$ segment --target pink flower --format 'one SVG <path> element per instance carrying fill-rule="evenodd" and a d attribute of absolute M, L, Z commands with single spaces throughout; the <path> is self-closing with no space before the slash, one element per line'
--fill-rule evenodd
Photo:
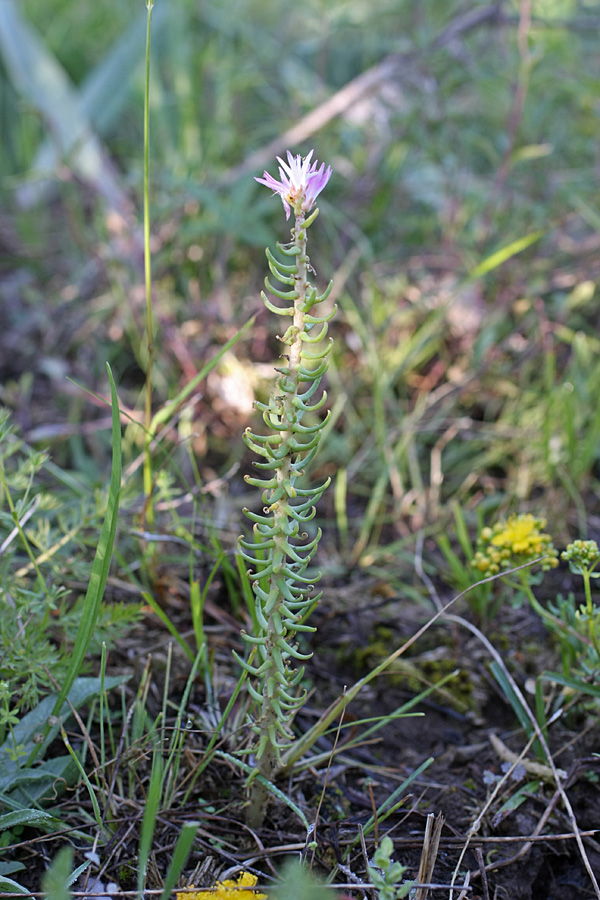
<path fill-rule="evenodd" d="M 287 164 L 278 156 L 280 181 L 275 180 L 269 173 L 265 171 L 262 178 L 255 178 L 255 180 L 271 189 L 281 197 L 287 220 L 292 207 L 295 213 L 308 212 L 313 206 L 317 197 L 325 187 L 331 176 L 332 170 L 329 165 L 326 169 L 324 162 L 319 169 L 317 160 L 311 166 L 311 159 L 314 149 L 303 159 L 300 155 L 294 157 L 288 149 L 287 154 L 288 162 Z"/>

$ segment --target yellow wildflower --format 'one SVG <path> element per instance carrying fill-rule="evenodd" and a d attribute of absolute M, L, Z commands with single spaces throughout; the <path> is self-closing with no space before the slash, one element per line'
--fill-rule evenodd
<path fill-rule="evenodd" d="M 253 890 L 257 882 L 257 876 L 247 872 L 241 872 L 238 877 L 237 882 L 231 879 L 226 879 L 222 882 L 218 882 L 209 890 L 194 891 L 192 886 L 184 892 L 178 892 L 175 900 L 267 900 L 267 895 Z"/>
<path fill-rule="evenodd" d="M 538 557 L 546 557 L 541 564 L 543 571 L 558 566 L 557 552 L 553 545 L 551 536 L 543 531 L 547 520 L 528 514 L 510 515 L 507 520 L 500 520 L 491 527 L 483 528 L 479 538 L 478 549 L 471 565 L 480 572 L 491 575 L 496 574 L 502 570 L 518 566 Z"/>

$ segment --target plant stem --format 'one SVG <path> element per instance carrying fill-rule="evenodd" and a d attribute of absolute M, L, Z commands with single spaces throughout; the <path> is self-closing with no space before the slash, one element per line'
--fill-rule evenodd
<path fill-rule="evenodd" d="M 151 24 L 153 0 L 147 0 L 147 11 L 146 50 L 143 136 L 144 146 L 143 198 L 144 264 L 146 307 L 146 330 L 148 354 L 146 373 L 145 394 L 145 432 L 143 478 L 145 498 L 145 507 L 142 515 L 151 526 L 154 521 L 154 511 L 152 499 L 153 483 L 152 461 L 150 448 L 152 439 L 151 425 L 152 421 L 152 372 L 154 351 L 153 334 L 151 253 L 150 248 L 149 170 L 149 103 Z"/>
<path fill-rule="evenodd" d="M 595 609 L 592 598 L 591 591 L 591 569 L 584 568 L 582 571 L 588 616 L 590 638 L 599 661 L 600 663 L 600 647 L 596 636 L 595 627 Z"/>
<path fill-rule="evenodd" d="M 48 600 L 52 603 L 52 598 L 49 590 L 38 564 L 37 560 L 25 533 L 20 519 L 19 514 L 13 501 L 3 465 L 0 462 L 0 483 L 5 493 L 11 516 L 23 545 L 26 552 L 36 573 L 37 579 L 44 594 Z M 46 613 L 46 620 L 48 615 L 48 610 Z"/>
<path fill-rule="evenodd" d="M 268 592 L 271 599 L 267 619 L 268 624 L 265 646 L 268 658 L 281 658 L 279 647 L 281 632 L 281 609 L 286 600 L 282 587 L 287 575 L 281 570 L 286 564 L 290 519 L 287 509 L 287 500 L 296 493 L 293 486 L 298 474 L 292 469 L 293 453 L 291 446 L 276 473 L 277 489 L 284 490 L 284 499 L 276 501 L 271 508 L 274 527 L 274 545 L 272 551 L 272 573 L 268 578 Z M 296 421 L 297 409 L 294 402 L 298 394 L 302 346 L 301 334 L 305 331 L 305 306 L 308 281 L 307 233 L 305 227 L 305 214 L 297 213 L 292 234 L 292 246 L 297 248 L 297 270 L 294 276 L 295 297 L 292 333 L 287 359 L 286 390 L 277 395 L 281 420 L 290 427 L 281 433 L 283 446 L 294 439 L 292 424 Z M 257 772 L 270 781 L 282 765 L 275 737 L 275 729 L 282 730 L 281 714 L 276 696 L 276 684 L 273 678 L 265 677 L 263 685 L 258 737 Z M 259 827 L 262 822 L 268 796 L 268 789 L 262 781 L 255 779 L 250 782 L 247 820 L 250 827 Z"/>
<path fill-rule="evenodd" d="M 521 570 L 519 574 L 520 583 L 516 584 L 507 579 L 503 579 L 505 582 L 518 590 L 522 590 L 527 597 L 532 607 L 538 614 L 543 619 L 555 628 L 558 628 L 562 633 L 565 629 L 565 623 L 546 610 L 536 598 L 528 581 L 527 571 Z"/>

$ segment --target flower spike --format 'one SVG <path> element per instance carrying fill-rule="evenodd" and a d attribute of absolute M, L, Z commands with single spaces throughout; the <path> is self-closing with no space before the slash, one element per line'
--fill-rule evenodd
<path fill-rule="evenodd" d="M 309 534 L 309 523 L 316 514 L 315 506 L 330 480 L 308 489 L 296 484 L 315 455 L 329 414 L 315 416 L 325 403 L 325 392 L 317 393 L 327 368 L 332 342 L 327 336 L 328 324 L 336 310 L 323 315 L 314 314 L 330 292 L 331 285 L 320 295 L 310 281 L 312 270 L 307 252 L 307 234 L 319 211 L 313 205 L 331 177 L 332 167 L 313 161 L 313 150 L 304 158 L 287 151 L 287 162 L 278 157 L 280 182 L 267 173 L 255 180 L 280 195 L 287 219 L 293 209 L 295 220 L 290 243 L 277 243 L 277 256 L 266 250 L 270 276 L 264 280 L 267 292 L 280 302 L 275 303 L 262 291 L 263 304 L 278 317 L 289 317 L 278 338 L 283 345 L 283 364 L 275 368 L 278 375 L 268 403 L 256 403 L 269 434 L 259 435 L 247 429 L 242 439 L 260 459 L 252 464 L 260 470 L 272 470 L 272 478 L 245 477 L 247 483 L 262 489 L 262 514 L 243 510 L 254 525 L 253 539 L 240 538 L 239 556 L 249 566 L 254 598 L 252 613 L 254 633 L 241 636 L 256 652 L 260 665 L 241 664 L 254 682 L 249 688 L 254 718 L 251 727 L 257 736 L 255 751 L 256 771 L 262 778 L 249 778 L 248 825 L 256 828 L 262 820 L 269 793 L 265 784 L 281 773 L 283 752 L 294 739 L 292 722 L 307 693 L 300 685 L 304 673 L 299 663 L 311 657 L 298 648 L 297 635 L 315 630 L 304 622 L 321 595 L 314 595 L 313 586 L 321 577 L 310 569 L 321 535 L 320 528 Z"/>

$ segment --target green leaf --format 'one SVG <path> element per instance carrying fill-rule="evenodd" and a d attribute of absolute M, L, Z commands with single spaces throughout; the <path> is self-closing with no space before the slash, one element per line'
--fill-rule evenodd
<path fill-rule="evenodd" d="M 516 240 L 494 252 L 475 267 L 470 274 L 469 278 L 473 280 L 478 278 L 498 267 L 511 258 L 526 249 L 541 238 L 546 233 L 542 230 L 539 230 Z"/>
<path fill-rule="evenodd" d="M 555 683 L 584 694 L 598 698 L 600 697 L 600 685 L 585 682 L 584 680 L 566 676 L 558 672 L 546 671 L 539 677 L 543 680 Z"/>
<path fill-rule="evenodd" d="M 492 819 L 492 827 L 497 828 L 501 821 L 525 802 L 529 798 L 534 796 L 540 791 L 541 781 L 532 781 L 522 786 L 501 806 Z"/>
<path fill-rule="evenodd" d="M 38 824 L 56 822 L 53 816 L 41 810 L 33 809 L 21 809 L 0 816 L 0 830 L 4 830 L 19 825 L 36 825 Z"/>
<path fill-rule="evenodd" d="M 31 891 L 12 879 L 0 875 L 0 891 L 7 893 L 17 893 L 31 896 Z"/>
<path fill-rule="evenodd" d="M 490 668 L 505 697 L 510 704 L 521 725 L 525 731 L 528 737 L 532 737 L 533 731 L 531 720 L 521 701 L 515 692 L 510 682 L 501 668 L 495 661 L 491 663 Z"/>
<path fill-rule="evenodd" d="M 23 863 L 16 861 L 10 862 L 0 862 L 0 877 L 8 875 L 19 871 L 23 871 L 26 867 Z"/>
<path fill-rule="evenodd" d="M 274 888 L 269 890 L 269 900 L 331 900 L 333 895 L 330 888 L 318 881 L 310 870 L 295 860 L 287 863 L 281 875 L 281 880 L 277 882 Z"/>
<path fill-rule="evenodd" d="M 7 791 L 1 795 L 3 803 L 16 809 L 35 803 L 53 802 L 63 793 L 65 788 L 76 783 L 78 779 L 78 770 L 69 756 L 63 755 L 51 759 L 34 768 L 18 769 L 7 778 L 0 782 L 2 790 Z"/>
<path fill-rule="evenodd" d="M 46 900 L 71 900 L 71 895 L 68 888 L 71 878 L 73 863 L 73 848 L 69 845 L 64 847 L 60 850 L 49 868 L 45 873 L 42 879 L 42 890 L 46 896 Z"/>
<path fill-rule="evenodd" d="M 101 686 L 101 679 L 97 677 L 81 677 L 76 679 L 71 686 L 68 697 L 69 704 L 64 700 L 62 707 L 57 709 L 57 695 L 50 695 L 42 700 L 35 708 L 21 718 L 19 723 L 13 730 L 14 738 L 17 744 L 22 744 L 28 751 L 37 741 L 37 736 L 47 724 L 48 717 L 54 716 L 60 716 L 65 722 L 71 714 L 71 707 L 78 709 L 94 697 L 98 696 Z M 104 689 L 108 690 L 124 682 L 123 676 L 111 676 L 104 679 Z M 11 743 L 7 741 L 0 749 L 0 764 L 11 758 Z M 58 734 L 59 727 L 57 723 L 48 729 L 46 744 Z"/>

